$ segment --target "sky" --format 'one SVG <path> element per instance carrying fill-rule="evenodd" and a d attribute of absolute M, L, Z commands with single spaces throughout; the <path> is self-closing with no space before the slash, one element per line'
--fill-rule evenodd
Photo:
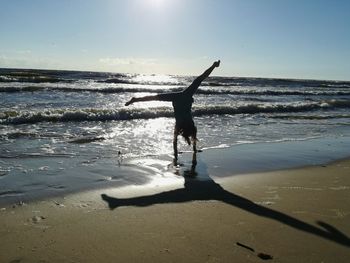
<path fill-rule="evenodd" d="M 221 59 L 221 66 L 214 75 L 258 77 L 350 80 L 350 1 L 296 0 L 58 0 L 0 0 L 0 67 L 18 68 L 60 69 L 152 74 L 198 75 L 216 60 Z"/>

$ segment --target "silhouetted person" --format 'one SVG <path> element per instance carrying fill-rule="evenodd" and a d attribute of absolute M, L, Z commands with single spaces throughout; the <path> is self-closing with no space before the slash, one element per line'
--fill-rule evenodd
<path fill-rule="evenodd" d="M 174 136 L 173 143 L 175 163 L 177 162 L 178 151 L 177 150 L 177 139 L 178 135 L 182 135 L 186 141 L 189 145 L 193 144 L 193 148 L 194 154 L 196 151 L 197 129 L 194 123 L 191 111 L 193 100 L 193 96 L 203 80 L 207 78 L 215 68 L 220 66 L 220 60 L 218 60 L 201 75 L 196 78 L 189 87 L 180 92 L 168 93 L 163 93 L 155 95 L 140 97 L 136 98 L 134 97 L 124 105 L 127 106 L 135 102 L 150 101 L 154 100 L 161 101 L 171 101 L 174 109 L 175 120 L 176 120 L 174 131 Z M 192 162 L 196 162 L 195 158 Z"/>

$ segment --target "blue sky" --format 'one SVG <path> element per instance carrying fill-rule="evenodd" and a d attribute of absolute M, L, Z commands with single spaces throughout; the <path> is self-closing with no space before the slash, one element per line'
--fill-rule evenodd
<path fill-rule="evenodd" d="M 350 1 L 294 0 L 183 0 L 56 0 L 0 0 L 0 67 L 67 69 L 139 73 L 174 74 L 195 75 L 201 72 L 216 59 L 222 59 L 222 67 L 216 71 L 216 75 L 328 79 L 350 80 Z"/>

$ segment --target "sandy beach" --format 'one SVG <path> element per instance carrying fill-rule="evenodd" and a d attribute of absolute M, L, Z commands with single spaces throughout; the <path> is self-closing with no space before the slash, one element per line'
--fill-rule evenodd
<path fill-rule="evenodd" d="M 239 175 L 211 180 L 198 180 L 190 176 L 179 178 L 171 188 L 159 184 L 146 189 L 140 185 L 126 189 L 120 188 L 101 189 L 47 200 L 1 207 L 0 216 L 1 229 L 0 254 L 0 262 L 259 262 L 263 260 L 274 262 L 347 262 L 350 255 L 350 208 L 348 200 L 350 200 L 350 159 L 329 164 L 269 172 Z"/>

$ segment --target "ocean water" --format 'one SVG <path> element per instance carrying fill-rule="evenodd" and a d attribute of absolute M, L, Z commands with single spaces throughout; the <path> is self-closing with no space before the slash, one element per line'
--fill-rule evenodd
<path fill-rule="evenodd" d="M 174 121 L 171 103 L 165 102 L 141 102 L 125 108 L 124 104 L 133 96 L 143 96 L 157 93 L 178 91 L 188 86 L 196 76 L 151 75 L 64 71 L 0 69 L 0 200 L 16 200 L 29 199 L 33 196 L 74 191 L 94 185 L 125 185 L 146 183 L 149 179 L 145 174 L 156 173 L 163 174 L 172 155 L 172 141 Z M 346 141 L 350 135 L 350 82 L 336 81 L 225 77 L 210 77 L 203 83 L 194 97 L 193 114 L 198 130 L 198 147 L 204 151 L 226 148 L 233 149 L 247 145 L 252 147 L 268 143 L 284 142 L 289 143 L 333 138 Z M 179 137 L 179 150 L 186 153 L 192 149 Z"/>

